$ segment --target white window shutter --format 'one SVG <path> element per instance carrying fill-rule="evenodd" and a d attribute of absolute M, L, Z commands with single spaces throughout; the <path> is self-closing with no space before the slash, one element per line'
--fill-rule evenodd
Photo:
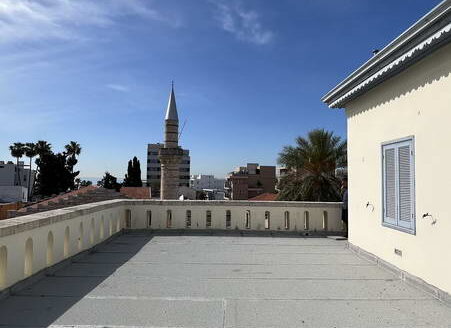
<path fill-rule="evenodd" d="M 395 224 L 397 216 L 396 195 L 396 161 L 395 159 L 396 155 L 395 148 L 391 147 L 389 148 L 385 148 L 384 153 L 384 221 L 388 223 Z"/>
<path fill-rule="evenodd" d="M 412 160 L 411 147 L 410 143 L 400 146 L 398 149 L 398 173 L 399 189 L 398 193 L 399 201 L 399 225 L 408 228 L 412 228 L 413 215 L 412 206 L 413 201 L 412 196 L 413 185 L 412 166 Z"/>
<path fill-rule="evenodd" d="M 382 145 L 383 163 L 383 222 L 388 225 L 415 232 L 415 215 L 414 182 L 414 166 L 413 139 L 409 139 Z"/>

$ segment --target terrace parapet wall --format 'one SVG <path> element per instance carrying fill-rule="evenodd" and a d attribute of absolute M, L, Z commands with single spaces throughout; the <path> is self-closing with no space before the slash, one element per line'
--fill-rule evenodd
<path fill-rule="evenodd" d="M 293 202 L 209 201 L 145 200 L 116 199 L 46 211 L 0 221 L 0 291 L 5 290 L 23 280 L 69 258 L 94 247 L 124 229 L 191 230 L 275 231 L 286 232 L 303 236 L 309 234 L 340 234 L 342 230 L 341 215 L 341 203 Z"/>

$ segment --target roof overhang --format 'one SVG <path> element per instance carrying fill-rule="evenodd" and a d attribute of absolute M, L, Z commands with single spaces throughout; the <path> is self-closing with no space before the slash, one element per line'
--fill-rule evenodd
<path fill-rule="evenodd" d="M 350 101 L 356 98 L 386 80 L 396 75 L 434 51 L 443 46 L 451 41 L 451 0 L 445 0 L 438 5 L 366 62 L 344 80 L 322 97 L 322 101 L 327 104 L 330 108 L 343 108 Z"/>

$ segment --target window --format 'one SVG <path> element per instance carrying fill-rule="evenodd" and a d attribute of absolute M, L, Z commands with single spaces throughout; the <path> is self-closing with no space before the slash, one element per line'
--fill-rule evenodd
<path fill-rule="evenodd" d="M 270 213 L 269 211 L 265 211 L 265 222 L 264 220 L 265 229 L 270 229 Z"/>
<path fill-rule="evenodd" d="M 309 211 L 305 211 L 304 214 L 304 230 L 309 230 Z"/>
<path fill-rule="evenodd" d="M 251 214 L 250 210 L 247 210 L 245 214 L 245 227 L 246 229 L 250 229 L 251 227 Z"/>
<path fill-rule="evenodd" d="M 285 211 L 284 214 L 284 219 L 285 229 L 288 230 L 290 229 L 290 220 L 289 213 L 290 215 L 289 211 Z"/>
<path fill-rule="evenodd" d="M 323 229 L 324 231 L 328 231 L 328 213 L 327 211 L 323 211 Z"/>
<path fill-rule="evenodd" d="M 166 226 L 167 228 L 171 228 L 172 224 L 172 212 L 171 210 L 167 210 L 167 220 L 166 224 L 167 222 Z"/>
<path fill-rule="evenodd" d="M 231 228 L 231 212 L 232 211 L 228 210 L 226 212 L 226 228 Z"/>
<path fill-rule="evenodd" d="M 190 228 L 191 226 L 191 210 L 187 210 L 186 213 L 186 228 Z"/>
<path fill-rule="evenodd" d="M 152 219 L 152 214 L 151 210 L 148 210 L 147 213 L 147 226 L 150 227 L 151 227 Z"/>
<path fill-rule="evenodd" d="M 382 145 L 382 159 L 383 211 L 383 225 L 393 227 L 411 233 L 415 233 L 415 214 L 414 191 L 414 159 L 413 138 L 408 138 L 395 142 L 387 143 Z"/>
<path fill-rule="evenodd" d="M 212 221 L 212 215 L 210 210 L 207 210 L 206 213 L 206 226 L 207 228 L 211 227 Z"/>
<path fill-rule="evenodd" d="M 131 229 L 132 223 L 132 216 L 131 211 L 132 210 L 128 209 L 126 210 L 125 211 L 125 225 L 127 229 Z"/>

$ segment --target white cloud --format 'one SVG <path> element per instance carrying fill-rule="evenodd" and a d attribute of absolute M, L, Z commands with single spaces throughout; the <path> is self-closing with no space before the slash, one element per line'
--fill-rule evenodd
<path fill-rule="evenodd" d="M 50 39 L 82 39 L 87 37 L 79 32 L 79 28 L 92 26 L 101 28 L 110 27 L 118 18 L 131 15 L 154 20 L 169 22 L 159 12 L 149 7 L 144 0 L 0 0 L 0 43 L 6 43 L 18 41 L 30 41 Z"/>
<path fill-rule="evenodd" d="M 130 89 L 126 86 L 118 84 L 107 84 L 106 87 L 115 91 L 124 92 L 128 92 L 129 90 Z"/>
<path fill-rule="evenodd" d="M 259 45 L 267 44 L 273 40 L 274 34 L 273 32 L 263 27 L 259 15 L 256 11 L 244 9 L 241 4 L 237 2 L 233 3 L 220 0 L 212 0 L 211 2 L 216 6 L 217 12 L 217 18 L 221 26 L 224 30 L 233 34 L 237 39 L 253 43 Z"/>

